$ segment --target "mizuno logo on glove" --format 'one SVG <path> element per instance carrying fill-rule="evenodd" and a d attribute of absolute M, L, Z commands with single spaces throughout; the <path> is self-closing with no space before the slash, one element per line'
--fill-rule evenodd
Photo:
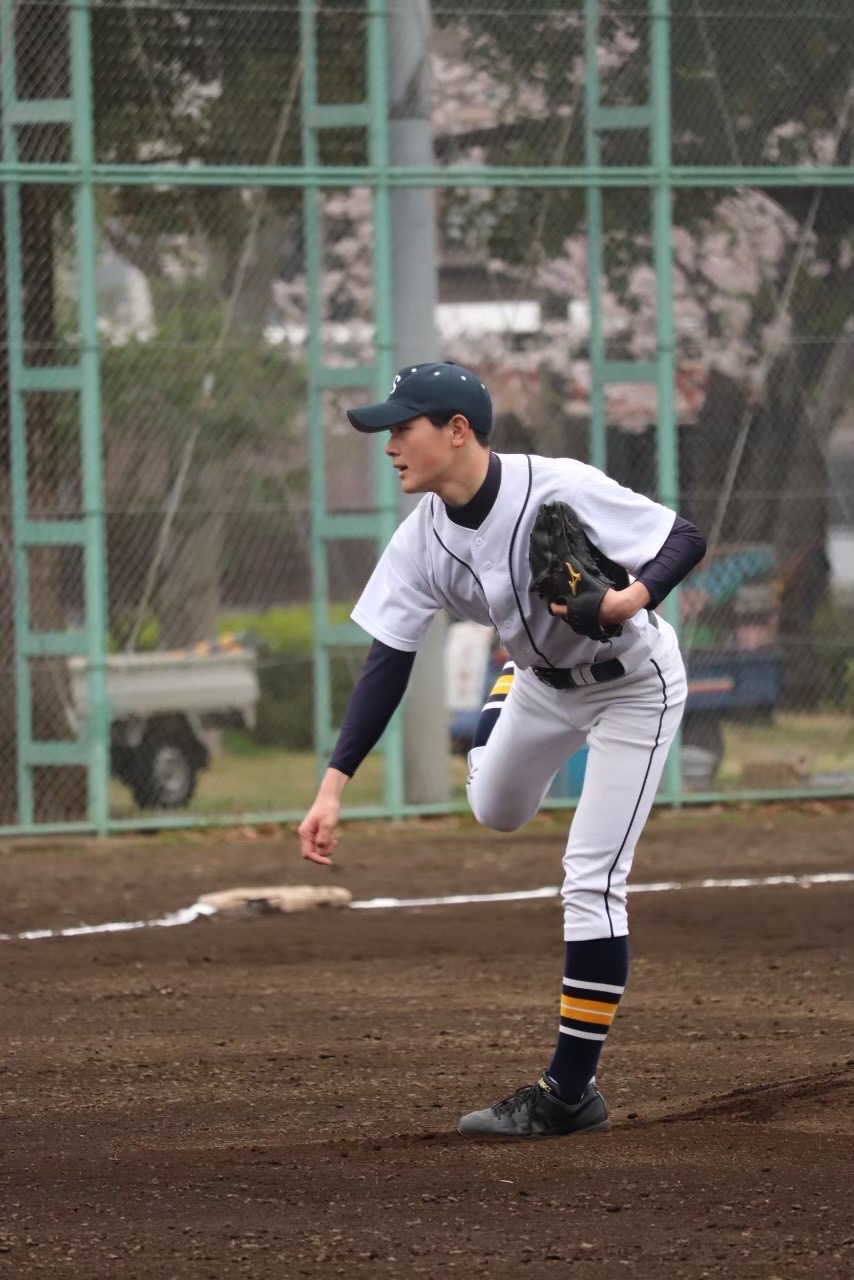
<path fill-rule="evenodd" d="M 568 586 L 573 596 L 577 595 L 578 586 L 581 581 L 581 574 L 574 571 L 572 565 L 567 561 L 565 561 L 569 577 Z"/>

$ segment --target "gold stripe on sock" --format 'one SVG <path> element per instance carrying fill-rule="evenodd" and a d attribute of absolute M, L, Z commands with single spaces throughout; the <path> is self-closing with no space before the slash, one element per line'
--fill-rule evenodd
<path fill-rule="evenodd" d="M 605 1001 L 591 1000 L 564 993 L 561 997 L 561 1001 L 571 1001 L 575 1007 L 586 1009 L 592 1012 L 601 1013 L 607 1013 L 613 1016 L 618 1006 L 618 1002 L 614 1001 Z"/>
<path fill-rule="evenodd" d="M 609 1026 L 613 1020 L 614 1013 L 599 1013 L 588 1010 L 566 1001 L 562 1000 L 560 1010 L 562 1016 L 577 1021 L 587 1022 Z"/>

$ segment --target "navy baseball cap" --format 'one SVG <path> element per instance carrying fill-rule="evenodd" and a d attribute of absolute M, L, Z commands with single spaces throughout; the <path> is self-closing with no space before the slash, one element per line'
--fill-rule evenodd
<path fill-rule="evenodd" d="M 406 366 L 398 371 L 387 399 L 377 404 L 347 410 L 348 421 L 358 430 L 364 432 L 378 432 L 421 415 L 445 414 L 449 416 L 458 413 L 466 417 L 474 431 L 488 435 L 492 426 L 492 405 L 490 396 L 480 378 L 469 370 L 454 363 L 440 362 Z"/>

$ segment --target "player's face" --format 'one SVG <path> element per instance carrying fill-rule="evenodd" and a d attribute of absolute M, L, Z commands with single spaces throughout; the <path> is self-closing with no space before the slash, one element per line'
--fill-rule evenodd
<path fill-rule="evenodd" d="M 425 415 L 391 427 L 389 439 L 384 451 L 391 460 L 399 477 L 402 491 L 408 493 L 420 493 L 433 491 L 446 475 L 449 466 L 453 460 L 453 451 L 450 446 L 450 432 L 448 428 L 436 428 Z"/>

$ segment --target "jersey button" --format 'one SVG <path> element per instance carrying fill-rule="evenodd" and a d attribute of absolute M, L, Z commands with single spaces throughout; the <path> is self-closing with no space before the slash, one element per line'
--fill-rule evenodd
<path fill-rule="evenodd" d="M 482 537 L 477 537 L 475 540 L 475 545 L 480 546 L 482 546 L 484 541 Z"/>
<path fill-rule="evenodd" d="M 485 569 L 490 570 L 491 570 L 493 566 L 493 562 L 487 561 L 484 565 Z"/>

